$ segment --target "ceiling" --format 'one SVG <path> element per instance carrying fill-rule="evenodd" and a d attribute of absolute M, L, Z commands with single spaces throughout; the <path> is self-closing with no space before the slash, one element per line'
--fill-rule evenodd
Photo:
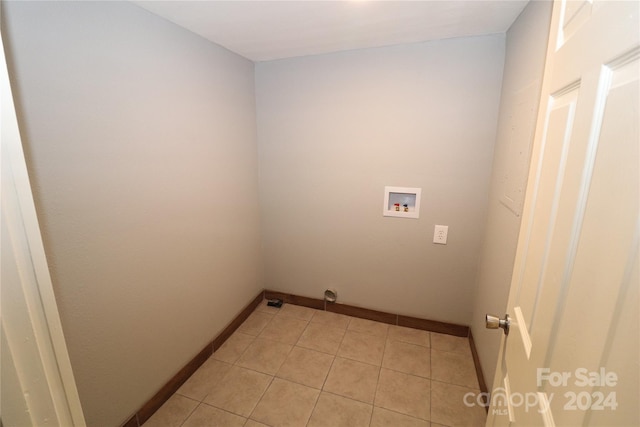
<path fill-rule="evenodd" d="M 381 1 L 352 0 L 348 1 L 213 1 L 166 0 L 158 1 L 141 0 L 134 2 L 141 7 L 253 61 L 262 61 L 348 50 L 458 37 L 472 36 L 505 32 L 525 7 L 529 0 L 475 0 Z"/>

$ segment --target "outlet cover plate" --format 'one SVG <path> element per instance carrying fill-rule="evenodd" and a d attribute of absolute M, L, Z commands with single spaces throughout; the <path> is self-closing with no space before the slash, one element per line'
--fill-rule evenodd
<path fill-rule="evenodd" d="M 447 245 L 448 226 L 444 225 L 435 225 L 434 230 L 433 243 Z"/>

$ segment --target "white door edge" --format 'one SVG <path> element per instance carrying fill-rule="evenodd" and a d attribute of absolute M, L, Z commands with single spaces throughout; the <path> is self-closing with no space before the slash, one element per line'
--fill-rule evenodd
<path fill-rule="evenodd" d="M 21 141 L 8 73 L 3 41 L 0 34 L 0 76 L 1 110 L 2 120 L 0 124 L 1 135 L 2 177 L 4 190 L 2 196 L 2 221 L 6 223 L 10 234 L 5 241 L 11 241 L 10 247 L 2 247 L 3 259 L 9 251 L 17 261 L 16 266 L 20 283 L 2 284 L 2 286 L 18 286 L 25 298 L 28 309 L 21 317 L 26 322 L 32 322 L 29 326 L 33 332 L 44 372 L 46 384 L 55 411 L 50 420 L 61 426 L 82 426 L 86 425 L 63 333 L 34 204 Z M 20 347 L 9 348 L 15 360 L 21 360 Z M 6 317 L 1 319 L 3 334 L 9 325 L 4 324 Z M 27 406 L 39 404 L 27 399 Z"/>

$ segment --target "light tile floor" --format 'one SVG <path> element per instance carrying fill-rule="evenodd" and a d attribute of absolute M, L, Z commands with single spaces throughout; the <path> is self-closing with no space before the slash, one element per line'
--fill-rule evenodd
<path fill-rule="evenodd" d="M 480 391 L 470 349 L 467 339 L 375 322 L 288 304 L 279 309 L 267 306 L 265 300 L 237 330 L 146 423 L 145 427 L 163 426 L 170 427 L 241 426 L 298 427 L 394 427 L 483 426 L 486 418 L 484 409 L 478 406 L 469 407 L 464 404 L 465 393 L 473 393 L 473 402 Z"/>

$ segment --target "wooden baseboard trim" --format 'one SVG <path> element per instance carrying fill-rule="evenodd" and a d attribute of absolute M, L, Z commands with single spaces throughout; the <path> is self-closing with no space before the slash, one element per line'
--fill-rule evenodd
<path fill-rule="evenodd" d="M 120 426 L 123 427 L 139 427 L 139 425 L 137 417 L 137 413 L 136 413 L 124 423 Z"/>
<path fill-rule="evenodd" d="M 192 359 L 175 375 L 147 402 L 139 409 L 136 415 L 140 426 L 149 419 L 180 387 L 213 353 L 211 345 L 208 345 L 203 349 Z"/>
<path fill-rule="evenodd" d="M 397 325 L 398 315 L 390 313 L 373 310 L 360 307 L 337 303 L 327 303 L 325 309 L 327 311 L 350 316 L 376 321 L 393 325 Z"/>
<path fill-rule="evenodd" d="M 212 348 L 214 352 L 219 349 L 222 345 L 249 316 L 251 314 L 264 298 L 264 291 L 262 291 L 244 308 L 240 314 L 236 316 L 222 332 L 213 340 L 212 344 Z"/>
<path fill-rule="evenodd" d="M 265 299 L 272 299 L 277 298 L 282 300 L 286 303 L 332 312 L 394 325 L 409 327 L 417 329 L 462 337 L 468 337 L 469 333 L 469 326 L 436 321 L 407 316 L 385 312 L 339 303 L 325 303 L 325 300 L 300 296 L 272 290 L 265 290 Z"/>
<path fill-rule="evenodd" d="M 488 388 L 484 378 L 483 371 L 481 367 L 479 356 L 475 344 L 471 330 L 469 330 L 469 334 L 468 336 L 471 350 L 476 372 L 478 382 L 480 390 L 484 393 L 489 393 Z M 488 411 L 488 402 L 484 394 L 483 398 L 485 405 L 485 410 Z"/>
<path fill-rule="evenodd" d="M 130 418 L 121 427 L 140 427 L 156 412 L 205 361 L 220 347 L 247 318 L 261 302 L 264 298 L 264 291 L 261 291 L 229 324 L 222 332 L 215 337 L 213 341 L 204 348 L 192 359 L 176 374 L 148 401 Z"/>
<path fill-rule="evenodd" d="M 324 310 L 324 300 L 307 297 L 299 296 L 291 294 L 270 290 L 265 290 L 264 295 L 265 299 L 279 299 L 286 303 L 307 307 L 315 309 Z"/>
<path fill-rule="evenodd" d="M 469 327 L 467 326 L 430 320 L 406 316 L 398 315 L 398 326 L 402 326 L 450 335 L 461 337 L 467 337 L 469 334 Z"/>

